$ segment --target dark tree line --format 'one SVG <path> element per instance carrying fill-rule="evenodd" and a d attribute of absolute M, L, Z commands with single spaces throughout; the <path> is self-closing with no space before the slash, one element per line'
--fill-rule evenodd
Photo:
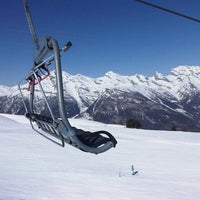
<path fill-rule="evenodd" d="M 142 125 L 139 120 L 135 119 L 128 119 L 126 122 L 126 127 L 129 128 L 137 128 L 138 129 L 142 128 Z"/>

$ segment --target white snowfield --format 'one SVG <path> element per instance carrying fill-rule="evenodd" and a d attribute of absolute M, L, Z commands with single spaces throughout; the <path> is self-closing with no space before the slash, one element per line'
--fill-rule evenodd
<path fill-rule="evenodd" d="M 103 129 L 112 133 L 118 141 L 117 147 L 102 154 L 96 155 L 85 153 L 68 145 L 64 148 L 54 144 L 39 135 L 32 130 L 27 120 L 22 116 L 0 114 L 0 200 L 103 200 L 177 200 L 195 200 L 200 199 L 200 133 L 156 131 L 130 129 L 117 125 L 107 125 L 91 121 L 76 119 L 70 119 L 72 125 L 84 129 L 94 131 Z M 132 164 L 139 173 L 133 176 L 131 170 Z"/>

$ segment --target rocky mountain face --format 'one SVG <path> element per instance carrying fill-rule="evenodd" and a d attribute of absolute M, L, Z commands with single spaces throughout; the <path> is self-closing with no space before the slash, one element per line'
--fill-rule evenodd
<path fill-rule="evenodd" d="M 200 78 L 200 66 L 180 66 L 171 70 L 170 74 L 166 76 L 156 73 L 151 77 L 140 75 L 128 76 L 124 76 L 111 72 L 106 73 L 105 76 L 96 79 L 80 75 L 73 76 L 63 71 L 63 80 L 66 106 L 66 110 L 68 117 L 85 117 L 90 119 L 108 123 L 125 124 L 126 120 L 132 118 L 140 121 L 144 128 L 149 129 L 163 129 L 170 130 L 174 126 L 181 130 L 200 131 Z M 0 112 L 16 114 L 23 114 L 25 112 L 17 86 L 13 87 L 0 86 Z M 51 76 L 42 83 L 50 104 L 57 116 L 58 110 L 55 85 L 55 74 L 51 71 Z M 35 109 L 37 113 L 41 113 L 45 114 L 47 111 L 44 101 L 40 93 L 36 92 L 37 96 Z M 26 89 L 26 85 L 22 86 L 24 96 L 28 97 L 29 95 Z"/>

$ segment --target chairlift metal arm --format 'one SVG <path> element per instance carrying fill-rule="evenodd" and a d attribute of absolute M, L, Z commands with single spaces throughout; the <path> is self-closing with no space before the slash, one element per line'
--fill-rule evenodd
<path fill-rule="evenodd" d="M 49 40 L 50 47 L 52 47 L 54 54 L 55 67 L 56 77 L 56 81 L 57 93 L 58 101 L 60 116 L 62 119 L 68 131 L 71 131 L 72 129 L 70 124 L 67 118 L 65 110 L 64 101 L 63 85 L 62 76 L 61 62 L 60 58 L 60 54 L 58 42 L 55 39 L 51 38 L 50 42 Z"/>
<path fill-rule="evenodd" d="M 28 4 L 28 0 L 23 0 L 24 7 L 27 20 L 31 35 L 34 42 L 37 48 L 38 44 L 38 39 L 34 26 L 31 15 L 30 10 Z"/>

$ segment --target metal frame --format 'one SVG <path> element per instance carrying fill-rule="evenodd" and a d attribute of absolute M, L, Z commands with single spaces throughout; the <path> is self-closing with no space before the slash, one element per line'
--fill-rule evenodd
<path fill-rule="evenodd" d="M 34 43 L 36 47 L 34 55 L 33 66 L 31 70 L 25 78 L 29 82 L 34 84 L 29 84 L 30 96 L 29 102 L 29 106 L 27 106 L 20 86 L 21 84 L 20 82 L 18 85 L 25 109 L 27 118 L 29 118 L 32 128 L 41 135 L 59 145 L 64 146 L 65 142 L 70 144 L 86 152 L 94 153 L 96 154 L 101 153 L 115 146 L 117 142 L 113 136 L 110 133 L 103 131 L 96 132 L 97 135 L 104 134 L 111 140 L 98 147 L 92 147 L 85 144 L 80 140 L 76 133 L 77 129 L 72 127 L 69 122 L 66 115 L 64 103 L 64 98 L 63 85 L 61 64 L 60 53 L 66 51 L 73 45 L 69 42 L 61 49 L 59 49 L 58 41 L 50 37 L 43 37 L 39 40 L 38 40 L 33 24 L 27 0 L 23 0 L 26 15 L 31 35 Z M 57 95 L 59 110 L 60 118 L 56 118 L 53 113 L 49 104 L 43 88 L 41 82 L 41 78 L 39 74 L 40 69 L 51 64 L 53 61 L 55 65 L 56 83 Z M 52 117 L 46 117 L 38 115 L 34 112 L 34 108 L 35 86 L 37 83 L 38 85 L 43 97 L 51 116 Z M 50 134 L 61 141 L 61 143 L 54 140 L 43 133 L 43 132 Z M 34 128 L 33 122 L 34 124 L 35 122 L 39 129 Z M 38 130 L 42 130 L 42 132 Z M 83 133 L 85 132 L 81 130 Z"/>

